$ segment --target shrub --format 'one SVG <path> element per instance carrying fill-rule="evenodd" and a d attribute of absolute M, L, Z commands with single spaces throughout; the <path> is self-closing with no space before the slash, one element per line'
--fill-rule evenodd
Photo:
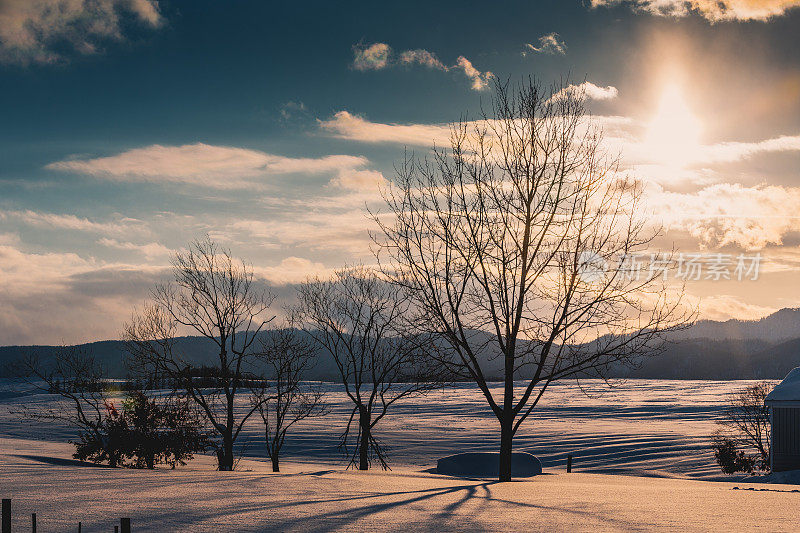
<path fill-rule="evenodd" d="M 209 438 L 203 430 L 199 417 L 195 416 L 187 402 L 182 400 L 149 398 L 142 391 L 130 391 L 122 404 L 122 409 L 118 410 L 112 403 L 106 402 L 106 415 L 94 431 L 80 432 L 74 457 L 99 463 L 107 461 L 110 466 L 126 466 L 134 468 L 153 468 L 158 464 L 168 464 L 173 468 L 178 464 L 184 465 L 192 458 L 194 453 L 205 450 L 209 445 Z"/>
<path fill-rule="evenodd" d="M 752 475 L 757 463 L 757 458 L 747 455 L 744 451 L 739 449 L 736 441 L 722 435 L 717 435 L 712 438 L 712 447 L 714 451 L 716 461 L 724 473 L 731 474 L 738 472 L 744 472 Z"/>

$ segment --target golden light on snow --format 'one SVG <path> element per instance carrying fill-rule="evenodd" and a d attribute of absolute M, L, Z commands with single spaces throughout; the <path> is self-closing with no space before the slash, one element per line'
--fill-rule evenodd
<path fill-rule="evenodd" d="M 662 93 L 655 113 L 648 126 L 645 139 L 645 147 L 655 161 L 671 167 L 682 167 L 697 157 L 700 146 L 701 123 L 693 113 L 686 101 L 681 86 L 673 83 L 666 86 Z"/>

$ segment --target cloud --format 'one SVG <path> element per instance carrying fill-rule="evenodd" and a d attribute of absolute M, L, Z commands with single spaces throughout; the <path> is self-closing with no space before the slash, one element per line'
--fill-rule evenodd
<path fill-rule="evenodd" d="M 339 138 L 371 143 L 393 143 L 423 146 L 429 146 L 434 142 L 441 145 L 449 142 L 451 127 L 446 124 L 401 124 L 391 123 L 387 124 L 371 122 L 364 118 L 346 111 L 339 111 L 331 119 L 318 121 L 321 128 Z"/>
<path fill-rule="evenodd" d="M 800 136 L 783 136 L 756 142 L 747 143 L 739 142 L 728 142 L 700 147 L 697 156 L 697 161 L 707 163 L 732 162 L 748 158 L 758 154 L 769 153 L 800 151 Z"/>
<path fill-rule="evenodd" d="M 99 222 L 69 214 L 42 213 L 30 210 L 8 211 L 0 211 L 0 220 L 14 219 L 31 226 L 74 231 L 98 233 L 108 235 L 128 235 L 134 232 L 139 233 L 145 231 L 145 224 L 140 220 L 124 217 L 119 217 L 113 222 Z"/>
<path fill-rule="evenodd" d="M 541 53 L 555 55 L 565 55 L 567 46 L 565 42 L 561 40 L 558 33 L 553 32 L 542 36 L 538 38 L 539 46 L 535 46 L 529 43 L 525 43 L 525 49 L 522 53 L 523 57 L 530 51 L 537 53 Z"/>
<path fill-rule="evenodd" d="M 611 100 L 617 98 L 618 94 L 618 89 L 613 86 L 602 87 L 588 81 L 576 85 L 570 85 L 562 89 L 552 96 L 551 100 L 555 101 L 564 98 L 583 98 L 591 100 Z"/>
<path fill-rule="evenodd" d="M 272 284 L 277 285 L 299 284 L 303 282 L 308 278 L 314 276 L 326 277 L 332 274 L 333 270 L 325 267 L 322 263 L 316 262 L 303 258 L 291 256 L 284 259 L 276 266 L 257 268 L 254 272 L 262 277 Z"/>
<path fill-rule="evenodd" d="M 97 243 L 104 246 L 120 250 L 134 251 L 143 254 L 147 259 L 164 258 L 169 257 L 171 250 L 162 244 L 154 242 L 141 245 L 130 242 L 121 242 L 115 239 L 105 238 L 101 238 Z"/>
<path fill-rule="evenodd" d="M 307 115 L 308 109 L 302 101 L 294 102 L 296 101 L 288 101 L 282 105 L 279 112 L 283 120 L 288 120 L 298 115 Z"/>
<path fill-rule="evenodd" d="M 748 250 L 759 250 L 771 244 L 780 246 L 788 233 L 800 231 L 800 188 L 761 185 L 752 187 L 745 187 L 739 184 L 721 183 L 709 186 L 695 192 L 685 193 L 667 191 L 655 184 L 650 184 L 646 192 L 645 203 L 652 215 L 661 219 L 668 230 L 681 230 L 687 232 L 704 246 L 709 247 L 735 246 Z"/>
<path fill-rule="evenodd" d="M 352 68 L 359 71 L 376 70 L 381 70 L 394 65 L 421 65 L 429 68 L 446 72 L 460 70 L 471 82 L 472 90 L 482 91 L 488 88 L 488 81 L 494 77 L 493 73 L 489 71 L 482 72 L 475 68 L 471 62 L 464 56 L 459 56 L 454 65 L 449 66 L 440 61 L 434 53 L 423 49 L 415 49 L 403 51 L 396 55 L 390 46 L 385 43 L 374 43 L 370 45 L 359 44 L 353 46 L 354 56 Z"/>
<path fill-rule="evenodd" d="M 196 185 L 219 189 L 240 188 L 253 185 L 256 179 L 274 175 L 301 173 L 310 174 L 336 173 L 363 167 L 369 163 L 365 157 L 346 155 L 331 155 L 318 158 L 292 158 L 249 149 L 210 145 L 198 143 L 193 145 L 173 146 L 153 145 L 124 152 L 113 156 L 90 159 L 64 160 L 47 165 L 47 169 L 83 174 L 115 181 L 150 182 L 166 182 Z"/>
<path fill-rule="evenodd" d="M 350 171 L 342 172 L 331 180 L 330 184 L 345 189 L 357 191 L 374 191 L 386 183 L 386 180 L 381 172 L 370 170 Z"/>
<path fill-rule="evenodd" d="M 663 16 L 683 17 L 692 13 L 696 13 L 713 22 L 723 21 L 740 20 L 746 21 L 750 20 L 765 21 L 785 14 L 789 11 L 800 6 L 800 0 L 591 0 L 592 7 L 603 7 L 619 5 L 627 6 L 635 10 Z"/>
<path fill-rule="evenodd" d="M 0 62 L 26 65 L 32 63 L 52 63 L 64 61 L 69 54 L 92 54 L 98 52 L 105 42 L 125 40 L 122 29 L 129 19 L 149 28 L 156 28 L 164 24 L 156 0 L 3 0 L 0 4 Z"/>
<path fill-rule="evenodd" d="M 430 68 L 447 71 L 449 69 L 437 58 L 435 54 L 423 49 L 416 49 L 402 52 L 399 56 L 400 63 L 408 65 L 418 64 Z"/>
<path fill-rule="evenodd" d="M 756 305 L 744 302 L 732 295 L 715 295 L 697 299 L 700 318 L 705 319 L 722 321 L 731 319 L 746 320 L 757 320 L 773 313 L 779 309 L 775 307 L 768 307 Z"/>
<path fill-rule="evenodd" d="M 373 70 L 379 70 L 388 66 L 389 59 L 391 52 L 391 48 L 388 44 L 382 43 L 375 43 L 367 46 L 360 44 L 353 46 L 354 58 L 352 65 L 354 69 L 362 71 Z"/>
<path fill-rule="evenodd" d="M 474 90 L 481 91 L 487 89 L 489 80 L 494 77 L 493 73 L 489 71 L 483 72 L 483 73 L 476 69 L 468 59 L 463 56 L 459 56 L 457 60 L 457 67 L 462 69 L 464 73 L 472 82 L 472 87 Z"/>

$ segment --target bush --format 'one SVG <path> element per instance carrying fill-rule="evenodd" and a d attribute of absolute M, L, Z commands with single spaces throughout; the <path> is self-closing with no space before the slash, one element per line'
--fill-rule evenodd
<path fill-rule="evenodd" d="M 757 458 L 747 455 L 744 451 L 739 449 L 736 441 L 725 436 L 717 435 L 712 438 L 712 447 L 714 451 L 716 461 L 724 473 L 731 474 L 738 472 L 744 472 L 752 475 L 757 463 Z"/>
<path fill-rule="evenodd" d="M 131 391 L 123 401 L 121 412 L 111 402 L 106 402 L 106 414 L 100 424 L 92 431 L 80 432 L 74 458 L 96 462 L 108 462 L 110 466 L 126 466 L 134 468 L 153 468 L 158 464 L 168 464 L 173 468 L 178 464 L 184 465 L 192 458 L 194 453 L 205 450 L 209 445 L 209 439 L 204 431 L 199 417 L 195 416 L 187 402 L 181 400 L 148 398 L 142 391 Z"/>

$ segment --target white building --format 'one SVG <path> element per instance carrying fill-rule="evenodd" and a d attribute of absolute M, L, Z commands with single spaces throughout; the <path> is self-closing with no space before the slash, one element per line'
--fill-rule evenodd
<path fill-rule="evenodd" d="M 766 397 L 765 404 L 769 407 L 772 430 L 770 451 L 771 468 L 772 472 L 800 469 L 800 367 L 792 370 L 781 383 L 776 386 Z"/>

